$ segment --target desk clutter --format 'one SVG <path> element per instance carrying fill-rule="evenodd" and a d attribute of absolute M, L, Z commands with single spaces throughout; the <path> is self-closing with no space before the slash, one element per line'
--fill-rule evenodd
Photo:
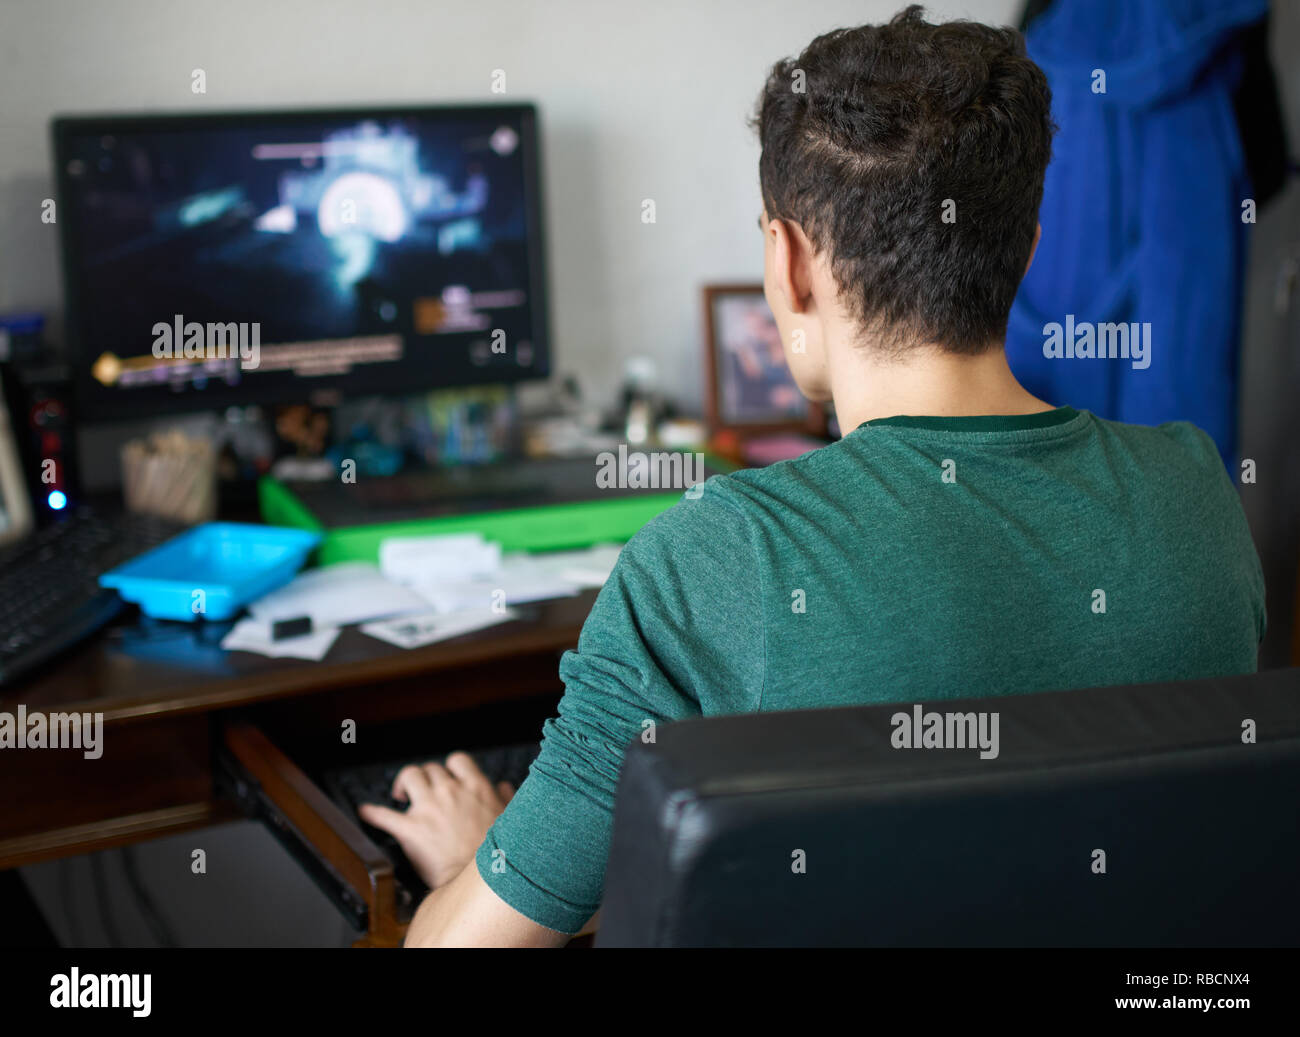
<path fill-rule="evenodd" d="M 122 488 L 127 510 L 138 514 L 153 515 L 187 523 L 203 522 L 212 519 L 216 512 L 216 454 L 210 441 L 189 437 L 176 429 L 164 432 L 156 432 L 147 438 L 131 440 L 121 449 Z"/>
<path fill-rule="evenodd" d="M 442 536 L 392 537 L 381 543 L 379 563 L 345 562 L 305 572 L 248 605 L 248 616 L 237 622 L 221 643 L 224 649 L 249 651 L 268 656 L 319 660 L 327 654 L 343 626 L 357 624 L 364 634 L 403 648 L 416 648 L 515 619 L 514 605 L 567 596 L 603 585 L 618 558 L 620 545 L 602 544 L 580 550 L 533 554 L 501 551 L 500 545 L 473 533 Z"/>
<path fill-rule="evenodd" d="M 191 529 L 99 576 L 100 587 L 116 589 L 123 599 L 138 604 L 144 613 L 154 618 L 192 622 L 202 618 L 217 620 L 233 618 L 245 605 L 290 581 L 322 538 L 317 533 L 290 528 L 242 523 L 210 522 Z"/>

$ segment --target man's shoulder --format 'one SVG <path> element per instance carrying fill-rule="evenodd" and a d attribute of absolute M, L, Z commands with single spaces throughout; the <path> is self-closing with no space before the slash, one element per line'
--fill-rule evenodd
<path fill-rule="evenodd" d="M 1131 424 L 1093 417 L 1099 436 L 1122 446 L 1148 464 L 1161 466 L 1178 471 L 1181 475 L 1194 474 L 1220 481 L 1227 476 L 1227 471 L 1215 443 L 1207 433 L 1190 421 L 1174 421 L 1152 426 Z"/>
<path fill-rule="evenodd" d="M 844 441 L 839 440 L 790 459 L 772 463 L 761 468 L 745 469 L 709 479 L 705 486 L 713 490 L 717 502 L 742 515 L 767 515 L 782 507 L 801 509 L 816 499 L 834 495 L 836 489 L 843 490 L 842 481 L 846 474 L 845 464 L 852 462 L 852 474 L 859 479 L 869 479 L 872 474 L 869 456 L 848 458 Z"/>
<path fill-rule="evenodd" d="M 715 475 L 686 491 L 679 501 L 647 522 L 632 538 L 624 549 L 623 557 L 641 557 L 664 553 L 679 554 L 695 546 L 726 541 L 743 532 L 744 510 L 743 499 L 738 497 L 730 483 L 732 475 Z"/>
<path fill-rule="evenodd" d="M 1201 458 L 1218 455 L 1211 437 L 1192 422 L 1184 420 L 1171 421 L 1156 425 L 1135 424 L 1107 419 L 1092 415 L 1094 421 L 1100 432 L 1136 442 L 1143 442 L 1158 448 L 1190 452 Z"/>
<path fill-rule="evenodd" d="M 798 506 L 799 502 L 820 494 L 820 488 L 825 478 L 823 467 L 838 444 L 831 444 L 795 458 L 756 468 L 715 475 L 685 492 L 681 500 L 642 528 L 636 539 L 658 542 L 678 541 L 682 538 L 732 538 L 745 536 L 750 520 L 770 513 L 773 508 Z"/>

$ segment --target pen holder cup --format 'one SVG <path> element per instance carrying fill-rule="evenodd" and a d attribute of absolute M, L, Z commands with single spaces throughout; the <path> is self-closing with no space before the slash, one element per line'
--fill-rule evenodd
<path fill-rule="evenodd" d="M 216 474 L 215 451 L 210 443 L 174 433 L 128 442 L 121 451 L 123 492 L 126 508 L 135 513 L 155 515 L 191 524 L 213 520 L 216 512 Z"/>

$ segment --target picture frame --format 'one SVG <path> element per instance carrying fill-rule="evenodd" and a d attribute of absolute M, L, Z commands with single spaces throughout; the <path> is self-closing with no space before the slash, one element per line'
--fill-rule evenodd
<path fill-rule="evenodd" d="M 765 299 L 761 283 L 706 284 L 702 291 L 705 330 L 706 416 L 711 434 L 727 431 L 748 436 L 781 432 L 825 435 L 827 418 L 821 406 L 803 397 L 787 367 L 777 326 Z"/>

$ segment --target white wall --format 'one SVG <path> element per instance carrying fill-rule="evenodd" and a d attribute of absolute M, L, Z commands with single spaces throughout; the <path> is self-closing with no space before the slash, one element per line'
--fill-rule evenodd
<path fill-rule="evenodd" d="M 527 2 L 522 0 L 0 0 L 0 313 L 19 308 L 59 309 L 56 228 L 40 223 L 40 202 L 52 193 L 47 125 L 51 114 L 70 111 L 191 110 L 457 100 L 534 99 L 541 106 L 556 368 L 577 373 L 596 400 L 611 399 L 626 357 L 644 353 L 658 357 L 661 381 L 683 404 L 699 406 L 701 373 L 699 288 L 702 282 L 761 278 L 756 142 L 746 123 L 768 67 L 827 29 L 889 18 L 903 0 L 692 0 Z M 932 2 L 932 16 L 1014 22 L 1020 0 Z M 193 68 L 206 70 L 207 94 L 195 96 L 189 87 Z M 644 197 L 656 201 L 657 223 L 645 226 L 639 218 Z M 506 97 L 489 92 L 494 68 L 506 72 Z"/>

